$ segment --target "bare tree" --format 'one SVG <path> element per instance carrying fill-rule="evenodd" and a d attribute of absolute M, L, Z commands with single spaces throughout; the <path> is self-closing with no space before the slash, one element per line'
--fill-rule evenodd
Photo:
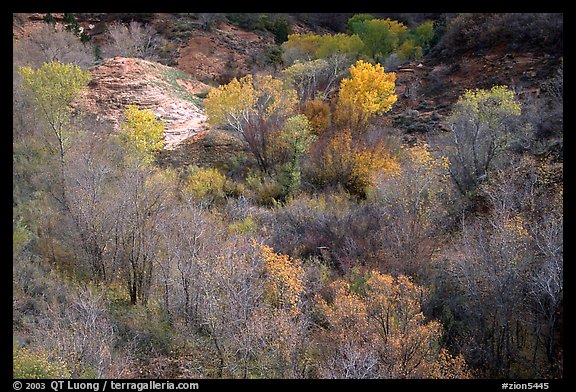
<path fill-rule="evenodd" d="M 127 25 L 117 22 L 111 24 L 108 29 L 109 41 L 101 47 L 102 55 L 107 58 L 119 56 L 126 57 L 135 57 L 147 60 L 158 60 L 158 51 L 162 43 L 162 39 L 157 33 L 153 27 L 149 25 L 143 25 L 136 21 L 132 21 Z"/>
<path fill-rule="evenodd" d="M 36 31 L 32 32 L 28 38 L 21 38 L 14 43 L 13 56 L 14 63 L 20 66 L 28 65 L 35 69 L 40 67 L 47 62 L 58 61 L 64 63 L 68 63 L 77 65 L 84 69 L 94 65 L 95 61 L 94 49 L 90 43 L 83 43 L 73 32 L 65 30 L 61 27 L 56 28 L 50 24 L 46 24 Z"/>
<path fill-rule="evenodd" d="M 449 125 L 452 132 L 452 139 L 445 151 L 451 160 L 450 173 L 463 195 L 474 189 L 488 178 L 489 171 L 497 166 L 498 160 L 504 157 L 503 151 L 507 149 L 509 132 L 514 129 L 520 113 L 520 105 L 513 93 L 504 86 L 495 86 L 490 90 L 476 90 L 466 92 L 455 105 L 449 119 Z"/>
<path fill-rule="evenodd" d="M 483 217 L 463 219 L 461 240 L 456 243 L 454 253 L 451 257 L 452 273 L 467 299 L 465 323 L 471 327 L 470 346 L 464 349 L 476 364 L 488 368 L 489 375 L 510 377 L 518 376 L 556 377 L 559 371 L 557 357 L 560 353 L 557 340 L 558 320 L 561 314 L 563 293 L 562 212 L 561 206 L 542 184 L 538 174 L 522 163 L 512 169 L 498 174 L 494 183 L 481 187 L 488 204 L 488 214 Z"/>

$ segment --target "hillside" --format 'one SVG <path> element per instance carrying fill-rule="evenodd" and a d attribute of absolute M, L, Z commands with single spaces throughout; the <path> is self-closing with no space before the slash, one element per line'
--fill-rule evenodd
<path fill-rule="evenodd" d="M 122 112 L 127 104 L 136 105 L 141 108 L 151 110 L 166 124 L 165 137 L 165 146 L 169 151 L 186 139 L 206 129 L 206 117 L 201 108 L 201 99 L 196 95 L 208 91 L 209 87 L 176 69 L 152 62 L 131 58 L 114 57 L 95 67 L 91 72 L 92 79 L 89 85 L 89 89 L 79 101 L 79 107 L 95 115 L 98 120 L 111 122 L 116 128 L 122 116 Z"/>
<path fill-rule="evenodd" d="M 13 378 L 18 379 L 246 379 L 251 388 L 255 379 L 439 379 L 443 388 L 480 379 L 501 389 L 503 380 L 543 379 L 551 390 L 564 386 L 563 243 L 563 14 L 517 13 L 13 13 Z"/>

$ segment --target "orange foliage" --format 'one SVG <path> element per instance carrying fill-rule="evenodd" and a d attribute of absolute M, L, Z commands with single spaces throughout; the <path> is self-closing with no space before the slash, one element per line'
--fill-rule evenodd
<path fill-rule="evenodd" d="M 427 295 L 427 289 L 417 285 L 408 277 L 402 275 L 396 278 L 373 270 L 366 284 L 366 295 L 362 296 L 352 291 L 348 282 L 341 280 L 334 282 L 330 285 L 333 299 L 330 303 L 318 296 L 317 304 L 329 327 L 322 332 L 331 347 L 327 349 L 329 366 L 324 370 L 332 375 L 339 376 L 337 363 L 342 363 L 345 369 L 345 374 L 356 376 L 361 375 L 372 378 L 464 378 L 469 376 L 463 357 L 454 357 L 439 348 L 443 325 L 436 321 L 426 321 L 420 307 Z M 334 355 L 340 359 L 329 358 Z"/>
<path fill-rule="evenodd" d="M 257 245 L 264 260 L 264 269 L 266 276 L 265 283 L 265 292 L 273 305 L 283 309 L 287 309 L 294 315 L 300 314 L 301 297 L 304 291 L 304 270 L 300 261 L 283 254 L 275 253 L 271 247 L 264 245 Z"/>
<path fill-rule="evenodd" d="M 321 134 L 330 126 L 331 122 L 331 115 L 330 108 L 328 103 L 320 99 L 315 99 L 306 102 L 304 113 L 310 122 L 310 123 L 315 134 Z"/>
<path fill-rule="evenodd" d="M 319 170 L 316 180 L 325 185 L 332 185 L 341 184 L 350 193 L 357 196 L 364 197 L 367 189 L 372 183 L 377 174 L 396 172 L 400 168 L 398 163 L 381 142 L 368 146 L 353 142 L 351 131 L 347 129 L 338 133 L 330 139 L 322 155 Z"/>

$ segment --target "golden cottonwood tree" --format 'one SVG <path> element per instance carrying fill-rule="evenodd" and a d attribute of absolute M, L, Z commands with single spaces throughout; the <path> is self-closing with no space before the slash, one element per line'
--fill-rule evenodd
<path fill-rule="evenodd" d="M 30 67 L 20 67 L 18 71 L 22 78 L 22 83 L 30 98 L 40 113 L 40 117 L 45 123 L 49 132 L 56 140 L 56 149 L 59 154 L 61 178 L 64 179 L 65 161 L 65 154 L 69 144 L 70 131 L 69 127 L 73 111 L 71 104 L 74 98 L 87 86 L 90 79 L 90 72 L 82 70 L 78 65 L 66 64 L 56 61 L 46 63 L 36 71 Z M 66 193 L 62 186 L 62 202 L 66 204 Z"/>
<path fill-rule="evenodd" d="M 355 133 L 361 133 L 366 127 L 373 116 L 382 114 L 390 110 L 397 99 L 395 92 L 395 83 L 396 77 L 395 73 L 386 73 L 383 67 L 380 64 L 372 65 L 359 59 L 350 69 L 351 78 L 346 78 L 341 81 L 336 110 L 337 119 L 343 128 L 349 128 Z"/>
<path fill-rule="evenodd" d="M 147 109 L 140 109 L 134 105 L 128 105 L 124 112 L 126 119 L 121 125 L 122 132 L 120 133 L 119 138 L 128 148 L 134 152 L 136 156 L 141 158 L 146 161 L 151 161 L 153 153 L 163 148 L 164 142 L 163 143 L 165 125 L 163 121 L 158 119 L 153 112 Z"/>

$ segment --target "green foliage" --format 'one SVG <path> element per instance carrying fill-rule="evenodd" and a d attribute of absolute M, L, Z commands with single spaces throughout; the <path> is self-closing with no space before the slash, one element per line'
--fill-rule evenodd
<path fill-rule="evenodd" d="M 368 14 L 356 14 L 348 19 L 347 24 L 348 32 L 351 34 L 359 34 L 364 32 L 363 30 L 364 22 L 375 19 L 374 15 Z"/>
<path fill-rule="evenodd" d="M 452 111 L 450 118 L 454 121 L 460 116 L 464 115 L 474 124 L 491 128 L 497 127 L 503 124 L 506 118 L 510 116 L 519 116 L 521 113 L 521 104 L 516 98 L 514 92 L 506 86 L 495 86 L 488 90 L 478 89 L 472 90 L 468 90 L 459 98 Z"/>
<path fill-rule="evenodd" d="M 373 58 L 377 60 L 382 61 L 396 49 L 406 39 L 408 28 L 400 22 L 387 19 L 373 19 L 367 20 L 359 24 L 359 35 L 366 48 L 366 53 Z"/>
<path fill-rule="evenodd" d="M 138 159 L 145 161 L 151 161 L 154 153 L 162 149 L 164 144 L 163 140 L 165 127 L 164 122 L 156 118 L 155 114 L 151 111 L 147 109 L 140 110 L 136 105 L 128 105 L 124 111 L 125 119 L 121 124 L 121 132 L 118 137 L 121 143 Z"/>
<path fill-rule="evenodd" d="M 284 187 L 286 194 L 291 194 L 300 188 L 302 173 L 301 162 L 303 155 L 307 152 L 310 145 L 315 140 L 315 136 L 311 132 L 311 127 L 310 123 L 305 115 L 300 114 L 289 118 L 286 122 L 285 128 L 280 134 L 280 140 L 284 147 L 284 150 L 288 157 L 287 161 L 282 165 L 279 178 L 279 182 Z"/>
<path fill-rule="evenodd" d="M 257 228 L 257 224 L 252 217 L 249 216 L 241 220 L 237 221 L 230 224 L 228 228 L 231 232 L 235 233 L 246 234 L 255 233 Z"/>
<path fill-rule="evenodd" d="M 340 33 L 336 34 L 326 34 L 320 35 L 312 33 L 304 34 L 292 34 L 288 36 L 288 40 L 281 45 L 284 52 L 283 57 L 284 60 L 289 66 L 298 60 L 305 61 L 327 58 L 338 54 L 355 57 L 362 52 L 364 45 L 361 39 L 356 35 L 349 35 Z"/>
<path fill-rule="evenodd" d="M 434 21 L 427 21 L 417 26 L 412 30 L 411 30 L 409 34 L 415 46 L 419 46 L 423 48 L 423 49 L 428 48 L 434 37 Z"/>
<path fill-rule="evenodd" d="M 13 254 L 15 255 L 22 251 L 23 248 L 29 243 L 31 239 L 32 233 L 22 219 L 14 220 L 13 218 Z"/>
<path fill-rule="evenodd" d="M 246 179 L 246 182 L 253 195 L 256 204 L 263 206 L 270 207 L 278 205 L 278 203 L 284 200 L 286 196 L 285 188 L 276 180 L 267 176 L 263 176 L 262 173 L 255 172 L 249 174 Z"/>
<path fill-rule="evenodd" d="M 55 379 L 70 378 L 71 374 L 65 362 L 60 359 L 51 359 L 47 353 L 40 351 L 32 351 L 26 348 L 13 347 L 13 378 L 18 379 Z"/>
<path fill-rule="evenodd" d="M 412 40 L 406 40 L 400 46 L 397 51 L 400 60 L 404 61 L 412 59 L 417 59 L 421 58 L 423 54 L 421 46 L 416 46 Z"/>
<path fill-rule="evenodd" d="M 55 25 L 56 21 L 56 20 L 51 13 L 47 13 L 43 18 L 44 22 L 50 24 Z"/>
<path fill-rule="evenodd" d="M 63 21 L 65 25 L 65 29 L 72 32 L 77 35 L 80 33 L 80 28 L 76 19 L 74 13 L 64 13 L 63 20 Z"/>
<path fill-rule="evenodd" d="M 367 292 L 367 283 L 371 275 L 371 271 L 367 270 L 363 271 L 357 266 L 353 267 L 349 279 L 348 277 L 351 292 L 361 296 L 366 296 Z"/>
<path fill-rule="evenodd" d="M 277 17 L 271 24 L 268 28 L 273 32 L 276 45 L 279 45 L 286 41 L 288 37 L 290 31 L 290 27 L 289 22 L 285 17 Z"/>
<path fill-rule="evenodd" d="M 111 311 L 112 316 L 115 320 L 115 325 L 122 344 L 131 346 L 132 353 L 141 358 L 145 358 L 153 353 L 158 353 L 164 355 L 169 355 L 178 349 L 177 340 L 174 329 L 168 321 L 166 313 L 159 307 L 157 303 L 151 303 L 146 306 L 133 306 L 124 295 L 120 295 L 120 291 L 113 290 L 109 290 L 109 295 L 116 297 L 113 301 Z"/>
<path fill-rule="evenodd" d="M 434 35 L 433 21 L 427 21 L 410 30 L 403 23 L 389 19 L 377 19 L 368 14 L 356 14 L 348 20 L 348 29 L 351 34 L 357 34 L 361 39 L 364 45 L 364 50 L 366 54 L 381 63 L 394 53 L 399 57 L 401 61 L 404 61 L 421 58 L 423 52 L 428 49 Z"/>
<path fill-rule="evenodd" d="M 314 54 L 316 58 L 326 58 L 338 54 L 347 55 L 351 55 L 353 56 L 361 52 L 364 46 L 362 40 L 356 35 L 348 35 L 340 33 L 336 34 L 325 34 L 319 37 L 318 46 Z"/>

